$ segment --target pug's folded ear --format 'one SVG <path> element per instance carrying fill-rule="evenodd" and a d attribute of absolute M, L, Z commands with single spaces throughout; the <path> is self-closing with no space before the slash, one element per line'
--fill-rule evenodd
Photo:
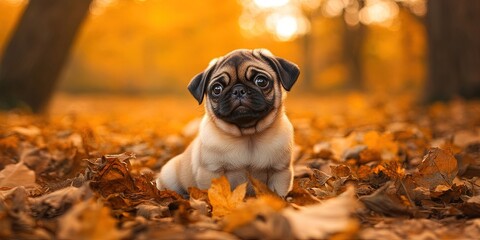
<path fill-rule="evenodd" d="M 297 65 L 289 61 L 279 57 L 275 57 L 271 52 L 265 49 L 257 49 L 255 52 L 260 55 L 260 57 L 266 61 L 277 73 L 280 81 L 284 89 L 288 91 L 290 90 L 298 78 L 300 71 Z"/>
<path fill-rule="evenodd" d="M 210 62 L 210 63 L 206 70 L 196 75 L 190 82 L 188 86 L 188 89 L 190 92 L 198 102 L 200 104 L 202 103 L 205 93 L 206 88 L 208 84 L 208 80 L 210 79 L 211 75 L 211 74 L 215 68 L 218 61 L 217 57 Z"/>

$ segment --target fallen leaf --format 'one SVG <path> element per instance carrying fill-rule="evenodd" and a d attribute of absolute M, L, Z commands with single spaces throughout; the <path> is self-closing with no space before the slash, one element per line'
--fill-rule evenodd
<path fill-rule="evenodd" d="M 202 190 L 195 187 L 190 187 L 189 186 L 188 191 L 190 198 L 196 199 L 197 200 L 208 201 L 208 191 L 206 190 Z"/>
<path fill-rule="evenodd" d="M 255 178 L 250 175 L 248 175 L 248 178 L 253 187 L 254 190 L 257 197 L 265 195 L 267 195 L 281 199 L 278 195 L 271 190 L 266 184 Z"/>
<path fill-rule="evenodd" d="M 459 170 L 458 175 L 464 177 L 469 178 L 473 177 L 480 176 L 480 142 L 476 142 L 469 145 L 460 153 L 455 155 L 455 157 L 458 161 L 458 166 Z"/>
<path fill-rule="evenodd" d="M 211 213 L 211 205 L 206 202 L 202 200 L 199 200 L 194 198 L 190 198 L 189 203 L 190 201 L 190 206 L 195 209 L 201 214 L 207 216 Z"/>
<path fill-rule="evenodd" d="M 334 166 L 330 166 L 331 170 L 333 176 L 337 178 L 347 177 L 351 175 L 351 171 L 349 167 L 347 165 L 341 164 L 340 165 Z"/>
<path fill-rule="evenodd" d="M 27 187 L 31 187 L 35 186 L 35 172 L 26 167 L 23 162 L 20 162 L 16 164 L 11 164 L 7 165 L 4 169 L 0 171 L 0 188 L 11 188 L 21 186 Z"/>
<path fill-rule="evenodd" d="M 0 191 L 0 200 L 6 205 L 8 205 L 11 210 L 15 212 L 24 212 L 29 208 L 27 198 L 28 198 L 28 194 L 26 190 L 22 185 L 21 187 L 17 187 L 4 191 Z"/>
<path fill-rule="evenodd" d="M 36 198 L 32 198 L 30 202 L 32 212 L 35 217 L 39 218 L 43 217 L 46 218 L 50 218 L 55 217 L 64 213 L 70 209 L 74 205 L 79 202 L 90 198 L 92 194 L 91 190 L 87 186 L 83 186 L 79 188 L 71 186 L 53 192 Z"/>
<path fill-rule="evenodd" d="M 411 214 L 407 207 L 404 205 L 402 201 L 396 193 L 391 191 L 387 191 L 394 186 L 389 182 L 377 190 L 373 193 L 369 195 L 361 196 L 359 199 L 365 206 L 371 210 L 376 212 L 388 216 L 410 216 Z"/>
<path fill-rule="evenodd" d="M 454 144 L 463 148 L 464 148 L 473 143 L 476 143 L 480 142 L 480 134 L 475 131 L 467 130 L 462 130 L 464 131 L 459 131 L 454 135 L 453 140 L 453 144 Z"/>
<path fill-rule="evenodd" d="M 460 209 L 463 213 L 465 215 L 469 217 L 477 218 L 480 217 L 480 195 L 478 195 L 468 199 L 466 202 L 461 205 Z"/>
<path fill-rule="evenodd" d="M 301 185 L 301 181 L 300 183 L 299 179 L 294 179 L 292 190 L 288 193 L 286 198 L 288 201 L 297 205 L 303 206 L 307 205 L 316 204 L 320 202 L 320 200 L 314 196 L 307 190 L 303 187 Z"/>
<path fill-rule="evenodd" d="M 354 187 L 348 187 L 347 191 L 337 197 L 325 201 L 325 202 L 305 207 L 299 210 L 295 210 L 291 208 L 284 209 L 282 213 L 289 221 L 294 237 L 298 239 L 324 239 L 333 234 L 341 233 L 350 229 L 351 225 L 357 225 L 357 220 L 351 215 L 360 207 L 354 196 Z"/>
<path fill-rule="evenodd" d="M 320 158 L 325 159 L 329 159 L 333 157 L 333 153 L 331 150 L 331 144 L 327 142 L 322 142 L 315 144 L 313 147 L 313 152 L 314 156 Z"/>
<path fill-rule="evenodd" d="M 241 204 L 242 204 L 246 193 L 247 182 L 236 187 L 236 188 L 232 193 L 231 189 L 230 184 L 225 176 L 221 177 L 216 179 L 212 179 L 212 183 L 210 188 L 208 190 L 208 197 L 210 202 L 212 206 L 212 216 L 215 218 L 220 218 L 225 216 L 229 214 Z"/>
<path fill-rule="evenodd" d="M 15 127 L 11 130 L 16 133 L 27 137 L 31 137 L 32 138 L 37 136 L 40 135 L 41 131 L 38 127 L 34 126 L 30 126 L 26 127 Z"/>
<path fill-rule="evenodd" d="M 291 240 L 295 239 L 292 232 L 289 221 L 280 213 L 276 212 L 268 215 L 257 215 L 257 218 L 244 225 L 238 227 L 231 232 L 241 239 L 274 239 Z"/>
<path fill-rule="evenodd" d="M 159 219 L 163 217 L 170 215 L 166 213 L 170 212 L 169 211 L 168 207 L 164 206 L 162 206 L 154 202 L 147 202 L 140 204 L 135 207 L 137 216 L 141 216 L 145 218 L 150 220 L 155 219 Z"/>
<path fill-rule="evenodd" d="M 365 145 L 357 145 L 355 146 L 354 146 L 345 150 L 342 158 L 343 160 L 354 159 L 359 159 L 360 157 L 360 153 L 366 149 L 367 149 L 367 146 Z"/>
<path fill-rule="evenodd" d="M 187 225 L 190 224 L 196 220 L 192 218 L 192 214 L 191 214 L 193 209 L 190 204 L 190 202 L 183 199 L 182 199 L 171 202 L 168 206 L 168 207 L 173 217 L 173 222 L 176 223 L 183 225 Z"/>
<path fill-rule="evenodd" d="M 101 205 L 101 204 L 92 199 L 93 200 L 81 202 L 73 206 L 73 208 L 61 217 L 59 227 L 57 238 L 60 239 L 71 239 L 72 237 L 78 239 L 107 240 L 125 238 L 126 233 L 116 229 L 117 222 L 110 214 L 110 209 Z"/>
<path fill-rule="evenodd" d="M 388 161 L 395 160 L 398 152 L 398 145 L 393 138 L 393 134 L 387 132 L 387 133 L 380 134 L 380 133 L 375 131 L 371 131 L 364 134 L 364 144 L 367 145 L 368 149 L 376 151 L 380 153 L 382 160 Z"/>
<path fill-rule="evenodd" d="M 16 151 L 16 150 L 18 147 L 20 141 L 16 135 L 11 135 L 4 137 L 0 138 L 0 149 L 3 150 L 7 150 Z"/>
<path fill-rule="evenodd" d="M 259 217 L 269 218 L 267 216 L 282 209 L 286 206 L 286 203 L 278 197 L 271 195 L 263 195 L 258 198 L 254 198 L 250 199 L 244 204 L 235 209 L 228 215 L 223 219 L 224 225 L 223 229 L 228 232 L 231 232 L 238 228 L 242 226 L 250 223 Z"/>
<path fill-rule="evenodd" d="M 135 192 L 136 187 L 133 179 L 129 172 L 131 168 L 130 165 L 129 159 L 134 157 L 134 154 L 125 153 L 127 154 L 111 155 L 106 155 L 96 161 L 91 168 L 94 173 L 90 184 L 93 190 L 99 192 L 103 197 L 107 197 L 111 194 L 120 193 L 130 193 Z"/>
<path fill-rule="evenodd" d="M 332 180 L 332 176 L 322 171 L 317 169 L 313 169 L 313 173 L 311 177 L 313 181 L 314 179 L 319 186 L 324 186 L 331 178 Z"/>
<path fill-rule="evenodd" d="M 24 187 L 16 187 L 10 190 L 0 192 L 0 225 L 2 228 L 0 231 L 0 239 L 52 239 L 54 236 L 38 226 L 37 221 L 34 217 L 32 217 L 29 211 L 28 194 Z"/>
<path fill-rule="evenodd" d="M 363 230 L 362 230 L 360 234 L 360 239 L 380 239 L 399 240 L 404 240 L 390 229 L 380 229 L 372 228 L 368 228 Z"/>
<path fill-rule="evenodd" d="M 334 158 L 339 159 L 345 159 L 345 155 L 347 155 L 347 150 L 354 146 L 357 142 L 357 135 L 356 133 L 352 133 L 345 137 L 340 137 L 334 138 L 330 141 L 331 145 L 331 151 L 333 152 Z"/>
<path fill-rule="evenodd" d="M 359 161 L 362 165 L 363 164 L 370 162 L 380 162 L 382 159 L 380 152 L 377 152 L 379 151 L 372 149 L 368 148 L 360 152 L 359 157 Z"/>
<path fill-rule="evenodd" d="M 386 221 L 393 221 L 389 219 L 380 222 L 374 226 L 365 229 L 361 231 L 360 235 L 361 239 L 388 239 L 392 240 L 409 239 L 441 239 L 441 237 L 435 233 L 435 230 L 439 230 L 443 231 L 444 229 L 442 225 L 436 222 L 430 220 L 424 219 L 414 219 L 404 220 L 396 219 L 391 223 Z"/>
<path fill-rule="evenodd" d="M 418 172 L 414 174 L 413 178 L 415 182 L 418 186 L 425 187 L 431 190 L 435 189 L 438 185 L 442 185 L 451 186 L 456 175 L 458 171 L 457 165 L 457 161 L 454 157 L 449 151 L 443 150 L 439 148 L 432 148 L 425 156 L 418 168 Z"/>

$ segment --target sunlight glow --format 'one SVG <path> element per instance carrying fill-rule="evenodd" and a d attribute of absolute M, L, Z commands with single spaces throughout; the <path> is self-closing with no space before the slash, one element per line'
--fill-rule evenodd
<path fill-rule="evenodd" d="M 268 16 L 265 23 L 268 32 L 269 32 L 275 36 L 277 40 L 282 41 L 288 41 L 292 40 L 297 37 L 306 33 L 309 31 L 309 23 L 307 19 L 302 15 L 296 12 L 292 9 L 288 9 L 290 10 L 280 13 L 273 13 Z"/>
<path fill-rule="evenodd" d="M 308 33 L 310 29 L 310 19 L 320 11 L 322 16 L 331 17 L 342 17 L 348 26 L 355 26 L 359 24 L 368 25 L 378 25 L 392 29 L 398 26 L 399 21 L 397 21 L 400 9 L 400 6 L 408 8 L 415 14 L 421 16 L 426 13 L 426 4 L 427 0 L 238 0 L 243 6 L 244 10 L 239 19 L 239 24 L 245 36 L 258 36 L 265 33 L 271 33 L 278 41 L 289 41 Z"/>
<path fill-rule="evenodd" d="M 376 23 L 377 24 L 389 25 L 393 19 L 397 17 L 399 10 L 398 5 L 394 2 L 386 0 L 369 0 L 364 8 L 361 9 L 359 13 L 359 18 L 362 23 L 367 25 Z"/>
<path fill-rule="evenodd" d="M 276 26 L 275 31 L 278 38 L 283 41 L 290 40 L 298 31 L 299 27 L 297 21 L 298 20 L 294 17 L 289 15 L 284 15 L 286 16 L 281 16 L 276 22 Z"/>
<path fill-rule="evenodd" d="M 283 6 L 289 3 L 289 0 L 253 0 L 254 4 L 260 8 L 264 8 L 262 9 L 269 8 L 274 8 Z"/>
<path fill-rule="evenodd" d="M 345 6 L 342 0 L 327 0 L 324 5 L 322 9 L 322 13 L 326 16 L 331 17 L 335 17 L 341 15 Z"/>
<path fill-rule="evenodd" d="M 426 14 L 427 8 L 426 1 L 428 0 L 396 0 L 397 2 L 401 2 L 401 3 L 409 8 L 414 14 L 419 16 L 423 16 Z"/>
<path fill-rule="evenodd" d="M 298 0 L 303 8 L 309 11 L 314 11 L 319 8 L 323 0 Z"/>
<path fill-rule="evenodd" d="M 95 16 L 97 16 L 102 14 L 105 12 L 106 8 L 117 3 L 117 0 L 94 0 L 90 5 L 90 13 Z"/>
<path fill-rule="evenodd" d="M 344 19 L 347 24 L 351 26 L 355 26 L 359 24 L 359 16 L 358 11 L 350 11 L 352 12 L 346 11 L 346 13 L 344 15 Z"/>

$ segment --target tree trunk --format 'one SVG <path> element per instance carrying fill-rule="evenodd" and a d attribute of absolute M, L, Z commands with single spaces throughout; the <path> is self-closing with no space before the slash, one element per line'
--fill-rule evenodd
<path fill-rule="evenodd" d="M 343 59 L 344 63 L 349 71 L 347 80 L 345 86 L 346 89 L 359 90 L 363 89 L 364 85 L 363 77 L 362 64 L 362 49 L 366 33 L 366 28 L 363 24 L 359 24 L 356 26 L 350 26 L 344 21 L 342 21 L 343 25 L 344 32 L 343 41 Z"/>
<path fill-rule="evenodd" d="M 303 77 L 302 82 L 303 91 L 307 92 L 311 92 L 314 90 L 313 81 L 313 69 L 314 71 L 312 54 L 313 56 L 312 39 L 313 37 L 311 33 L 307 33 L 301 38 L 302 43 L 303 59 L 303 66 L 302 73 Z"/>
<path fill-rule="evenodd" d="M 302 80 L 302 90 L 306 92 L 314 92 L 314 82 L 315 68 L 313 59 L 315 36 L 314 38 L 313 27 L 308 32 L 301 37 L 300 41 L 303 59 L 302 60 L 303 64 L 303 68 L 301 72 Z M 313 20 L 315 16 L 315 13 L 309 12 L 304 12 L 305 15 L 310 23 L 313 24 Z"/>
<path fill-rule="evenodd" d="M 480 22 L 480 1 L 476 0 L 429 0 L 426 19 L 429 50 L 429 74 L 426 85 L 424 101 L 429 102 L 440 100 L 447 100 L 457 96 L 468 98 L 480 97 L 480 28 L 478 27 Z"/>
<path fill-rule="evenodd" d="M 6 109 L 22 106 L 28 106 L 34 113 L 44 110 L 54 91 L 55 86 L 67 58 L 70 47 L 81 24 L 88 12 L 91 0 L 31 0 L 26 8 L 5 50 L 0 66 L 0 107 Z"/>

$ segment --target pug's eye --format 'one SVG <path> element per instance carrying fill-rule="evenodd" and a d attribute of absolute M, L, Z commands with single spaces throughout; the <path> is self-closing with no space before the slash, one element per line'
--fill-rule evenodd
<path fill-rule="evenodd" d="M 211 89 L 212 95 L 217 97 L 218 96 L 222 93 L 223 89 L 223 85 L 219 83 L 215 83 L 212 87 Z"/>
<path fill-rule="evenodd" d="M 268 87 L 269 86 L 269 82 L 268 79 L 267 79 L 263 76 L 258 76 L 254 79 L 254 83 L 259 87 L 262 89 L 264 89 Z"/>

